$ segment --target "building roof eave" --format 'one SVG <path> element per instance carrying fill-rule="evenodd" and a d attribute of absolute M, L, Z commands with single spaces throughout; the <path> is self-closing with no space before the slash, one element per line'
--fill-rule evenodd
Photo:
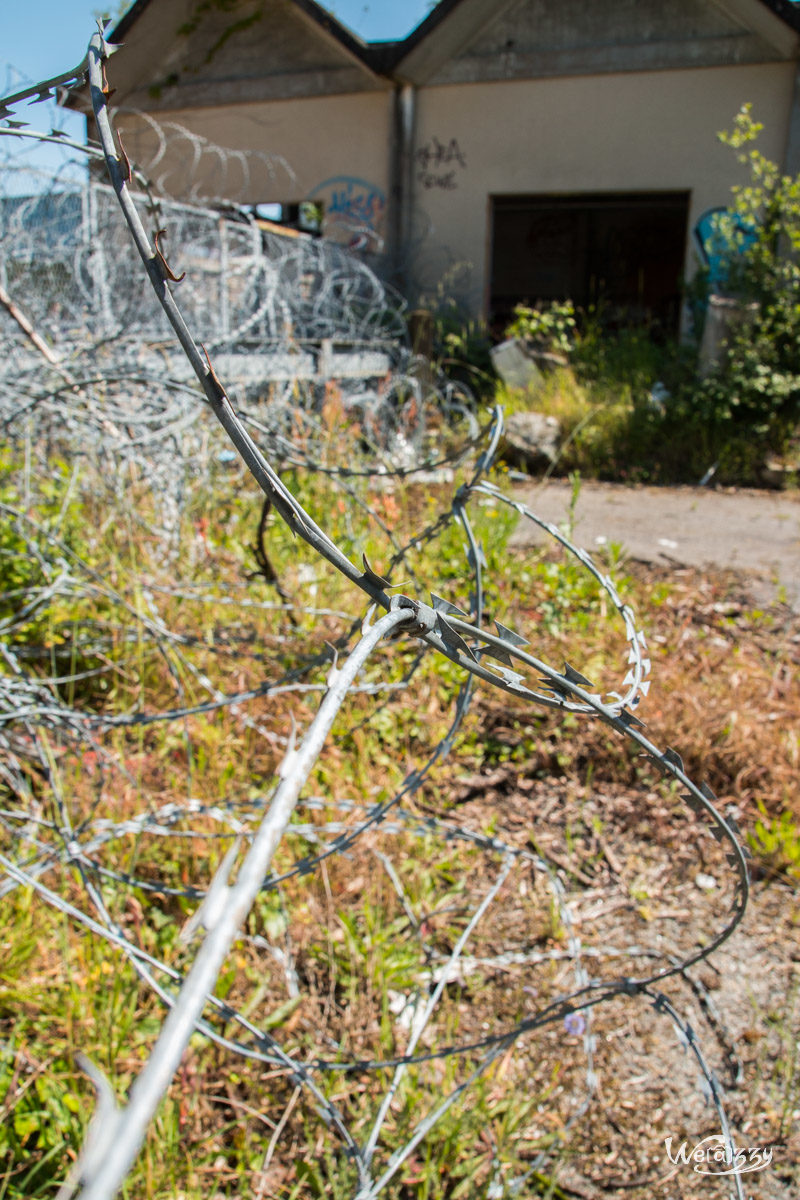
<path fill-rule="evenodd" d="M 764 5 L 787 24 L 795 31 L 800 33 L 800 4 L 791 0 L 760 0 Z"/>
<path fill-rule="evenodd" d="M 391 59 L 395 62 L 409 53 L 432 33 L 465 0 L 440 0 L 422 22 L 414 28 L 405 39 L 391 42 L 367 43 L 360 39 L 334 16 L 313 0 L 294 0 L 294 3 L 350 50 L 371 66 L 376 52 L 387 60 Z M 794 0 L 758 0 L 762 4 L 796 31 L 800 33 L 800 4 Z M 114 27 L 108 39 L 111 43 L 120 43 L 141 14 L 150 4 L 152 0 L 136 0 Z"/>
<path fill-rule="evenodd" d="M 382 46 L 382 43 L 366 43 L 339 21 L 335 16 L 313 0 L 292 0 L 293 5 L 369 69 L 374 71 L 374 49 Z M 135 23 L 150 5 L 153 0 L 136 0 L 133 4 L 109 33 L 107 41 L 112 44 L 121 44 Z M 389 43 L 393 47 L 403 43 Z"/>
<path fill-rule="evenodd" d="M 510 6 L 515 0 L 497 0 L 488 10 L 484 0 L 440 0 L 423 21 L 402 40 L 383 42 L 364 42 L 315 0 L 290 0 L 294 8 L 349 55 L 360 68 L 369 72 L 379 87 L 405 83 L 424 84 L 445 61 L 454 56 L 505 8 Z M 800 44 L 800 3 L 793 0 L 711 0 L 721 7 L 738 10 L 741 19 L 749 7 L 751 19 L 761 7 L 764 16 L 756 24 L 765 24 L 773 42 L 792 57 L 797 55 Z M 136 0 L 109 33 L 107 41 L 120 46 L 153 0 Z M 85 89 L 74 89 L 62 100 L 66 107 L 85 109 L 82 93 Z M 789 52 L 790 35 L 786 32 L 787 26 L 795 35 L 794 48 Z M 779 20 L 785 31 L 773 21 L 773 17 Z"/>

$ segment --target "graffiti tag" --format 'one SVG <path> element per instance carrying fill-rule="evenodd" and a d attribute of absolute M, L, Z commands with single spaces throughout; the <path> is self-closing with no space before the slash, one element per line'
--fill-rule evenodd
<path fill-rule="evenodd" d="M 366 226 L 373 230 L 378 229 L 385 215 L 386 201 L 384 193 L 375 185 L 359 178 L 344 175 L 327 179 L 318 185 L 310 194 L 311 199 L 323 200 L 326 217 L 345 218 Z"/>
<path fill-rule="evenodd" d="M 456 172 L 467 168 L 466 158 L 456 138 L 452 138 L 445 144 L 435 135 L 416 151 L 415 158 L 419 168 L 417 175 L 418 182 L 426 189 L 455 190 L 458 186 Z"/>

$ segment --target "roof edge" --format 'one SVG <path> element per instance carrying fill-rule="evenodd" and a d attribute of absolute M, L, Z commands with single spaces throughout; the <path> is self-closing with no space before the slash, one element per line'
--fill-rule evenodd
<path fill-rule="evenodd" d="M 327 34 L 331 36 L 364 65 L 375 73 L 382 74 L 381 70 L 376 67 L 376 63 L 382 63 L 386 56 L 385 49 L 387 45 L 393 50 L 395 46 L 403 43 L 366 43 L 343 24 L 332 14 L 314 0 L 291 0 L 292 5 L 313 21 Z M 106 40 L 111 44 L 121 44 L 135 23 L 151 4 L 153 0 L 136 0 L 111 31 Z"/>
<path fill-rule="evenodd" d="M 113 28 L 110 34 L 106 37 L 106 41 L 112 44 L 118 45 L 127 34 L 129 30 L 142 13 L 149 5 L 152 0 L 137 0 L 126 12 Z"/>
<path fill-rule="evenodd" d="M 800 33 L 800 4 L 791 0 L 761 0 L 761 2 L 777 16 L 783 20 L 795 31 Z"/>
<path fill-rule="evenodd" d="M 423 21 L 412 30 L 405 39 L 394 41 L 365 42 L 315 0 L 290 0 L 293 4 L 337 41 L 374 74 L 386 77 L 395 82 L 394 72 L 399 63 L 420 44 L 461 4 L 464 0 L 440 0 Z M 119 44 L 142 14 L 151 4 L 153 0 L 136 0 L 114 27 L 107 39 L 111 44 Z M 800 35 L 800 4 L 794 0 L 759 0 L 764 6 Z"/>
<path fill-rule="evenodd" d="M 433 30 L 448 14 L 460 4 L 462 0 L 439 0 L 435 8 L 411 32 L 404 40 L 365 42 L 315 0 L 292 0 L 292 3 L 376 74 L 391 77 L 394 68 L 401 59 Z M 137 20 L 151 4 L 153 0 L 136 0 L 112 29 L 106 40 L 112 44 L 121 44 Z"/>

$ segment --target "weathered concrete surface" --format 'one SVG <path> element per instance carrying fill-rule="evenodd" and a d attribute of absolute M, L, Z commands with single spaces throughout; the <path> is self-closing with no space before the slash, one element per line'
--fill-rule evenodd
<path fill-rule="evenodd" d="M 585 481 L 581 486 L 575 513 L 574 542 L 594 554 L 605 543 L 619 543 L 628 557 L 645 562 L 738 570 L 749 576 L 756 595 L 768 599 L 782 598 L 800 612 L 800 494 L 747 490 L 721 490 L 614 485 Z M 514 494 L 540 516 L 559 526 L 567 520 L 572 487 L 559 479 L 540 485 L 516 486 Z M 512 537 L 512 545 L 519 546 L 542 543 L 546 537 L 532 522 L 521 520 Z"/>
<path fill-rule="evenodd" d="M 516 338 L 511 338 L 490 349 L 490 355 L 495 372 L 509 388 L 532 388 L 543 383 L 542 373 L 537 364 L 527 351 L 523 342 Z"/>
<path fill-rule="evenodd" d="M 512 464 L 523 470 L 536 471 L 547 467 L 556 460 L 560 439 L 560 427 L 557 419 L 538 412 L 518 412 L 510 415 L 505 423 L 498 456 L 504 461 Z"/>

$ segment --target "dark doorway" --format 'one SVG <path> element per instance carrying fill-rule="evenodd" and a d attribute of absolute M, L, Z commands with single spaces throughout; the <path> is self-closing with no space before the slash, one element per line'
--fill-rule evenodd
<path fill-rule="evenodd" d="M 677 332 L 680 310 L 680 282 L 686 246 L 689 192 L 668 193 L 513 196 L 492 196 L 492 257 L 490 283 L 490 318 L 493 328 L 502 329 L 518 303 L 536 304 L 569 299 L 580 309 L 597 308 L 604 323 L 613 326 L 652 324 L 667 332 Z"/>

